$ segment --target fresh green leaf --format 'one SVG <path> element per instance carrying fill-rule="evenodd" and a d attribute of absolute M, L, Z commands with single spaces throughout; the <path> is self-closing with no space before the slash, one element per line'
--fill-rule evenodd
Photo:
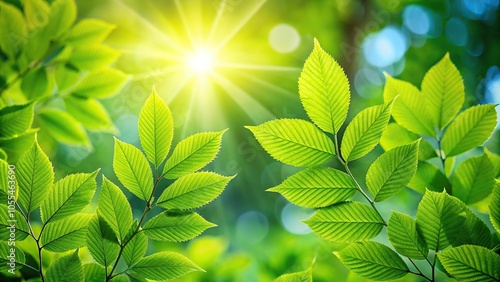
<path fill-rule="evenodd" d="M 72 145 L 82 145 L 89 146 L 90 141 L 84 129 L 78 121 L 74 119 L 71 115 L 61 110 L 55 109 L 46 109 L 41 112 L 38 115 L 42 128 L 46 129 L 50 135 L 60 142 Z"/>
<path fill-rule="evenodd" d="M 406 275 L 409 271 L 408 267 L 398 254 L 386 246 L 380 243 L 371 241 L 354 243 L 340 251 L 337 255 L 343 264 L 352 271 L 361 276 L 370 279 L 382 281 L 398 279 Z"/>
<path fill-rule="evenodd" d="M 113 183 L 103 176 L 102 186 L 100 194 L 98 204 L 100 215 L 109 225 L 122 243 L 132 224 L 133 216 L 131 207 L 126 197 L 120 189 Z"/>
<path fill-rule="evenodd" d="M 76 18 L 77 12 L 77 8 L 74 0 L 56 0 L 52 2 L 50 9 L 50 13 L 48 17 L 49 21 L 46 27 L 47 32 L 51 39 L 57 39 L 66 31 L 71 27 Z"/>
<path fill-rule="evenodd" d="M 329 207 L 318 210 L 312 217 L 304 221 L 317 235 L 327 240 L 337 242 L 353 242 L 367 240 L 378 235 L 382 229 L 384 223 L 378 214 L 370 207 L 364 204 L 357 202 L 343 202 Z"/>
<path fill-rule="evenodd" d="M 8 137 L 23 133 L 31 127 L 33 121 L 34 109 L 33 102 L 28 104 L 8 106 L 0 109 L 0 137 Z"/>
<path fill-rule="evenodd" d="M 422 93 L 427 102 L 427 113 L 431 118 L 435 126 L 442 130 L 458 113 L 462 107 L 465 97 L 464 86 L 462 78 L 458 70 L 450 59 L 448 52 L 444 57 L 425 74 L 422 83 Z"/>
<path fill-rule="evenodd" d="M 61 257 L 54 261 L 49 267 L 46 272 L 45 277 L 45 281 L 50 282 L 67 282 L 84 281 L 84 273 L 83 266 L 78 255 L 78 249 L 74 253 Z"/>
<path fill-rule="evenodd" d="M 394 100 L 390 102 L 382 105 L 366 108 L 354 117 L 347 127 L 342 140 L 341 149 L 342 157 L 347 161 L 351 161 L 362 157 L 368 153 L 377 145 L 388 122 L 391 115 L 391 111 Z"/>
<path fill-rule="evenodd" d="M 155 167 L 159 167 L 166 157 L 170 149 L 174 132 L 174 127 L 172 115 L 170 110 L 157 93 L 154 88 L 152 93 L 145 103 L 139 115 L 139 137 L 143 148 L 149 161 L 155 165 Z"/>
<path fill-rule="evenodd" d="M 447 157 L 458 155 L 482 144 L 489 138 L 495 128 L 497 121 L 497 114 L 495 110 L 495 105 L 479 105 L 470 108 L 458 115 L 451 123 L 445 132 L 442 138 L 442 147 L 444 152 Z"/>
<path fill-rule="evenodd" d="M 40 239 L 41 244 L 43 249 L 53 252 L 64 252 L 80 248 L 85 246 L 85 242 L 89 220 L 93 217 L 89 214 L 76 214 L 55 222 L 47 224 Z"/>
<path fill-rule="evenodd" d="M 494 172 L 496 179 L 499 175 L 500 177 L 500 156 L 492 152 L 485 147 L 484 149 L 484 153 L 487 155 L 491 162 L 494 168 Z"/>
<path fill-rule="evenodd" d="M 166 211 L 160 214 L 147 221 L 143 227 L 143 231 L 149 238 L 160 241 L 183 242 L 195 238 L 208 228 L 215 227 L 216 225 L 207 221 L 198 214 L 193 212 L 183 213 L 174 213 Z"/>
<path fill-rule="evenodd" d="M 280 193 L 290 202 L 297 205 L 310 208 L 320 208 L 344 201 L 352 197 L 357 192 L 357 185 L 348 174 L 342 172 L 331 168 L 323 167 L 312 167 L 299 172 L 291 176 L 279 185 L 269 189 L 266 191 L 276 192 Z"/>
<path fill-rule="evenodd" d="M 132 145 L 122 142 L 115 138 L 113 168 L 118 178 L 123 185 L 136 196 L 145 201 L 149 201 L 152 196 L 153 186 L 153 176 L 147 160 L 141 151 Z"/>
<path fill-rule="evenodd" d="M 500 233 L 500 180 L 495 180 L 495 184 L 489 206 L 490 215 L 490 219 L 497 232 Z"/>
<path fill-rule="evenodd" d="M 12 59 L 16 57 L 26 42 L 27 37 L 27 33 L 26 24 L 23 18 L 21 11 L 14 6 L 8 3 L 0 2 L 0 30 L 3 30 L 0 34 L 0 48 L 8 57 Z"/>
<path fill-rule="evenodd" d="M 156 204 L 167 209 L 181 209 L 181 210 L 198 208 L 212 201 L 220 195 L 227 184 L 234 177 L 226 177 L 210 172 L 199 172 L 197 173 L 189 174 L 181 177 L 166 189 L 164 191 L 158 199 Z"/>
<path fill-rule="evenodd" d="M 96 263 L 88 263 L 83 265 L 85 276 L 85 282 L 100 282 L 105 281 L 106 277 L 105 269 L 100 265 Z"/>
<path fill-rule="evenodd" d="M 100 217 L 98 213 L 92 217 L 89 223 L 87 236 L 86 241 L 89 251 L 95 261 L 106 268 L 111 265 L 117 259 L 120 249 L 117 239 L 113 231 L 103 218 Z"/>
<path fill-rule="evenodd" d="M 58 91 L 62 91 L 66 90 L 74 85 L 78 82 L 80 76 L 79 72 L 74 69 L 75 68 L 70 68 L 66 65 L 64 64 L 60 64 L 55 68 L 54 75 L 55 80 L 58 90 Z"/>
<path fill-rule="evenodd" d="M 276 282 L 313 282 L 312 273 L 312 271 L 310 267 L 309 269 L 304 271 L 286 274 L 282 275 L 273 281 Z"/>
<path fill-rule="evenodd" d="M 73 91 L 73 95 L 89 98 L 106 98 L 111 96 L 117 92 L 124 84 L 127 77 L 121 72 L 117 70 L 113 69 L 105 69 L 97 71 L 91 73 L 86 76 L 78 83 Z"/>
<path fill-rule="evenodd" d="M 30 213 L 37 208 L 45 198 L 54 181 L 54 174 L 51 162 L 45 153 L 41 149 L 37 142 L 35 142 L 31 149 L 21 156 L 16 167 L 16 175 L 19 187 L 19 196 L 18 201 L 27 213 Z"/>
<path fill-rule="evenodd" d="M 399 193 L 410 181 L 417 170 L 418 150 L 420 139 L 409 144 L 392 149 L 386 152 L 376 159 L 368 170 L 366 177 L 366 184 L 369 191 L 374 197 L 374 201 L 383 201 Z"/>
<path fill-rule="evenodd" d="M 2 204 L 0 206 L 0 240 L 4 241 L 8 241 L 10 239 L 11 231 L 15 229 L 15 241 L 22 241 L 27 238 L 30 234 L 30 230 L 23 215 L 16 209 L 14 210 L 10 210 L 7 205 Z M 2 173 L 1 177 L 5 177 Z M 8 203 L 7 201 L 4 203 Z M 11 220 L 15 220 L 14 222 Z"/>
<path fill-rule="evenodd" d="M 314 49 L 306 61 L 302 72 L 299 78 L 299 92 L 302 103 L 310 119 L 320 128 L 324 131 L 336 134 L 346 119 L 350 100 L 349 82 L 343 70 L 337 62 L 327 53 L 322 49 L 318 41 L 314 39 Z"/>
<path fill-rule="evenodd" d="M 318 165 L 324 163 L 329 160 L 335 155 L 335 151 L 333 143 L 324 133 L 311 123 L 303 120 L 295 119 L 281 119 L 267 122 L 258 126 L 247 126 L 246 128 L 250 130 L 261 145 L 273 158 L 283 163 L 301 167 L 308 167 Z"/>
<path fill-rule="evenodd" d="M 419 163 L 415 174 L 407 186 L 423 194 L 427 189 L 438 192 L 443 191 L 443 189 L 449 189 L 450 184 L 446 177 L 438 168 L 431 164 L 424 161 L 419 162 Z"/>
<path fill-rule="evenodd" d="M 12 254 L 13 253 L 15 254 L 14 260 L 15 262 L 15 268 L 18 269 L 22 268 L 24 263 L 25 263 L 25 255 L 24 253 L 19 247 L 15 246 L 9 246 L 7 242 L 0 242 L 0 272 L 8 271 L 11 267 L 10 266 Z M 13 248 L 16 252 L 11 252 Z"/>
<path fill-rule="evenodd" d="M 105 45 L 91 45 L 89 46 L 85 46 L 74 48 L 72 52 L 68 62 L 80 70 L 91 71 L 102 69 L 109 66 L 119 58 L 120 52 L 109 47 Z"/>
<path fill-rule="evenodd" d="M 387 151 L 396 147 L 402 146 L 417 140 L 419 139 L 419 135 L 408 131 L 396 123 L 389 123 L 385 128 L 385 129 L 380 140 L 380 144 L 383 149 Z M 427 160 L 432 158 L 437 157 L 436 153 L 433 147 L 426 141 L 422 139 L 418 150 L 418 156 L 419 160 Z"/>
<path fill-rule="evenodd" d="M 35 70 L 28 73 L 22 80 L 21 84 L 21 88 L 26 98 L 31 101 L 44 96 L 48 93 L 49 82 L 47 73 L 45 68 L 39 68 Z"/>
<path fill-rule="evenodd" d="M 500 256 L 489 249 L 483 247 L 470 245 L 464 245 L 457 247 L 448 249 L 443 252 L 438 254 L 439 259 L 447 271 L 455 278 L 460 281 L 500 281 Z"/>
<path fill-rule="evenodd" d="M 399 253 L 409 258 L 422 260 L 427 258 L 428 248 L 422 237 L 418 232 L 416 224 L 416 221 L 409 216 L 398 212 L 393 211 L 388 224 L 387 231 L 389 240 L 396 250 Z"/>
<path fill-rule="evenodd" d="M 6 161 L 7 159 L 7 154 L 4 150 L 0 148 L 0 159 Z"/>
<path fill-rule="evenodd" d="M 483 155 L 471 158 L 466 160 L 457 168 L 452 181 L 452 185 L 453 189 L 452 194 L 461 200 L 466 204 L 473 204 L 487 197 L 491 192 L 495 183 L 493 166 L 487 155 L 483 154 Z"/>
<path fill-rule="evenodd" d="M 169 179 L 175 179 L 198 170 L 204 167 L 215 158 L 220 146 L 222 137 L 226 130 L 218 132 L 210 132 L 194 134 L 178 143 L 169 159 L 166 161 L 163 172 L 164 176 Z"/>
<path fill-rule="evenodd" d="M 80 211 L 91 202 L 94 193 L 96 189 L 96 180 L 95 180 L 98 170 L 91 173 L 85 173 L 71 174 L 55 183 L 45 199 L 40 206 L 42 222 L 45 224 L 59 220 L 76 213 Z"/>
<path fill-rule="evenodd" d="M 116 27 L 113 25 L 108 23 L 101 20 L 95 19 L 83 19 L 76 24 L 71 30 L 68 36 L 64 41 L 72 45 L 88 45 L 101 43 L 112 31 Z"/>
<path fill-rule="evenodd" d="M 141 276 L 147 279 L 158 280 L 174 279 L 195 271 L 204 271 L 194 263 L 185 257 L 175 252 L 159 252 L 142 259 L 130 269 L 130 272 Z"/>
<path fill-rule="evenodd" d="M 388 103 L 397 96 L 398 98 L 394 104 L 392 111 L 392 115 L 398 124 L 410 131 L 417 134 L 432 136 L 435 136 L 435 132 L 433 128 L 427 112 L 426 102 L 425 99 L 417 88 L 410 83 L 393 78 L 387 74 L 385 74 L 386 80 L 384 91 L 384 102 Z"/>
<path fill-rule="evenodd" d="M 29 30 L 37 30 L 43 28 L 48 22 L 48 15 L 50 12 L 50 7 L 45 1 L 41 0 L 24 0 L 23 3 L 24 12 L 26 19 L 26 23 Z"/>
<path fill-rule="evenodd" d="M 125 247 L 123 251 L 123 257 L 128 266 L 133 266 L 143 258 L 146 253 L 148 244 L 148 237 L 142 232 L 140 232 L 135 235 Z M 127 238 L 129 238 L 137 228 L 138 223 L 139 222 L 135 221 L 130 230 Z"/>
<path fill-rule="evenodd" d="M 424 239 L 430 250 L 442 250 L 451 244 L 445 234 L 457 234 L 462 231 L 463 224 L 465 221 L 465 211 L 454 201 L 449 197 L 447 195 L 446 190 L 440 193 L 429 191 L 427 190 L 418 206 L 417 215 L 417 229 Z"/>
<path fill-rule="evenodd" d="M 27 131 L 24 133 L 17 135 L 13 137 L 0 137 L 0 147 L 7 155 L 10 163 L 16 163 L 17 161 L 24 152 L 30 148 L 31 148 L 35 141 L 35 135 L 38 130 L 37 129 L 33 129 Z"/>
<path fill-rule="evenodd" d="M 102 104 L 95 99 L 89 98 L 84 98 L 72 96 L 66 96 L 64 100 L 67 112 L 82 124 L 86 129 L 91 130 L 112 130 L 114 126 L 106 110 Z"/>

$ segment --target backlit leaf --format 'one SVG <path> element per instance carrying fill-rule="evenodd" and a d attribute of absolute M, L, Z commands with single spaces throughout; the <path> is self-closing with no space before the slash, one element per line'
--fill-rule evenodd
<path fill-rule="evenodd" d="M 8 206 L 2 203 L 0 206 L 0 241 L 8 241 L 11 235 L 11 231 L 15 229 L 15 241 L 22 241 L 27 238 L 30 234 L 30 230 L 23 215 L 17 209 L 13 211 L 9 210 Z M 0 177 L 4 177 L 4 175 L 0 173 Z M 7 198 L 4 202 L 7 204 Z M 11 221 L 15 219 L 15 222 Z"/>
<path fill-rule="evenodd" d="M 313 281 L 312 276 L 312 271 L 313 270 L 309 269 L 304 271 L 298 272 L 285 274 L 281 276 L 274 280 L 274 282 L 311 282 Z"/>
<path fill-rule="evenodd" d="M 142 259 L 130 269 L 130 272 L 137 274 L 147 279 L 160 280 L 174 279 L 185 275 L 194 271 L 203 271 L 201 268 L 187 258 L 175 252 L 159 252 Z"/>
<path fill-rule="evenodd" d="M 106 98 L 111 96 L 117 92 L 123 86 L 126 79 L 126 75 L 119 71 L 114 69 L 105 69 L 97 71 L 91 73 L 86 76 L 78 83 L 73 91 L 73 94 L 78 96 L 90 98 Z"/>
<path fill-rule="evenodd" d="M 23 15 L 19 9 L 12 5 L 1 1 L 0 6 L 0 30 L 3 30 L 0 33 L 0 49 L 10 58 L 15 58 L 22 48 L 26 41 L 27 35 L 26 24 L 23 18 Z"/>
<path fill-rule="evenodd" d="M 149 238 L 160 241 L 179 242 L 183 242 L 195 238 L 208 228 L 215 227 L 216 225 L 207 221 L 198 214 L 193 212 L 185 213 L 179 213 L 163 212 L 146 222 L 143 228 L 143 231 Z"/>
<path fill-rule="evenodd" d="M 425 193 L 426 189 L 439 192 L 446 188 L 447 189 L 451 186 L 445 175 L 434 165 L 424 161 L 419 162 L 415 175 L 407 185 L 407 186 L 421 193 Z"/>
<path fill-rule="evenodd" d="M 50 265 L 46 272 L 45 277 L 45 281 L 50 282 L 67 282 L 84 281 L 84 273 L 83 266 L 78 255 L 78 249 L 74 253 L 61 257 L 56 260 L 52 263 Z"/>
<path fill-rule="evenodd" d="M 455 278 L 459 281 L 500 281 L 500 256 L 494 252 L 484 247 L 469 245 L 464 245 L 457 247 L 448 249 L 443 252 L 438 254 L 439 259 L 447 271 Z"/>
<path fill-rule="evenodd" d="M 49 31 L 47 35 L 52 39 L 58 38 L 67 30 L 71 27 L 76 18 L 77 12 L 77 8 L 74 0 L 56 0 L 52 2 L 50 9 L 50 13 L 48 16 L 49 21 L 45 30 Z"/>
<path fill-rule="evenodd" d="M 42 247 L 46 250 L 53 252 L 64 252 L 86 246 L 85 242 L 89 220 L 93 217 L 89 214 L 76 214 L 55 222 L 47 224 L 40 239 Z"/>
<path fill-rule="evenodd" d="M 388 223 L 387 231 L 389 240 L 396 250 L 399 253 L 407 257 L 415 259 L 426 259 L 428 252 L 428 248 L 422 237 L 418 232 L 416 225 L 416 221 L 409 216 L 404 214 L 393 211 L 390 219 Z"/>
<path fill-rule="evenodd" d="M 489 206 L 490 215 L 490 219 L 497 232 L 500 233 L 500 180 L 495 180 L 495 184 Z"/>
<path fill-rule="evenodd" d="M 33 103 L 28 103 L 30 104 L 8 106 L 0 109 L 0 137 L 8 137 L 23 133 L 31 127 L 33 120 L 33 108 L 34 110 Z"/>
<path fill-rule="evenodd" d="M 72 145 L 84 145 L 89 146 L 90 142 L 86 132 L 79 122 L 66 112 L 56 109 L 46 109 L 38 114 L 42 129 L 47 130 L 50 135 L 51 135 L 58 141 L 64 143 Z"/>
<path fill-rule="evenodd" d="M 120 52 L 105 45 L 92 45 L 88 46 L 85 46 L 74 48 L 72 52 L 68 62 L 80 70 L 90 71 L 102 69 L 110 65 L 118 59 Z"/>
<path fill-rule="evenodd" d="M 15 268 L 18 269 L 22 268 L 26 258 L 24 253 L 19 247 L 13 246 L 9 246 L 7 242 L 1 241 L 0 244 L 0 270 L 1 272 L 5 272 L 9 270 L 10 268 L 9 263 L 11 262 L 11 258 L 9 257 L 11 254 L 11 249 L 15 249 L 15 259 L 14 257 L 15 264 Z"/>
<path fill-rule="evenodd" d="M 98 101 L 96 99 L 71 96 L 66 96 L 68 97 L 64 97 L 64 101 L 66 108 L 67 112 L 82 124 L 86 129 L 91 130 L 99 130 L 103 131 L 108 130 L 112 130 L 114 126 L 106 110 L 102 104 Z"/>
<path fill-rule="evenodd" d="M 471 158 L 466 160 L 461 164 L 458 167 L 454 174 L 452 182 L 452 188 L 453 186 L 452 194 L 461 200 L 466 204 L 473 204 L 487 197 L 491 192 L 495 183 L 493 166 L 487 155 L 483 154 L 483 155 Z"/>
<path fill-rule="evenodd" d="M 130 266 L 134 265 L 143 258 L 146 253 L 148 244 L 148 237 L 142 232 L 140 232 L 135 235 L 125 247 L 123 251 L 123 257 L 126 263 Z M 138 223 L 136 220 L 129 231 L 127 238 L 136 230 Z"/>
<path fill-rule="evenodd" d="M 16 163 L 22 154 L 30 148 L 31 148 L 35 141 L 35 135 L 38 130 L 37 129 L 33 129 L 27 131 L 24 133 L 17 135 L 13 137 L 0 137 L 0 147 L 7 155 L 10 163 Z"/>
<path fill-rule="evenodd" d="M 100 217 L 98 213 L 92 217 L 89 223 L 87 236 L 86 240 L 88 248 L 90 253 L 97 263 L 105 267 L 110 266 L 116 259 L 120 250 L 120 246 L 118 245 L 118 241 L 113 231 L 103 218 Z"/>
<path fill-rule="evenodd" d="M 73 26 L 69 34 L 64 41 L 72 45 L 88 45 L 101 43 L 111 32 L 114 28 L 114 25 L 108 23 L 101 20 L 95 19 L 83 19 Z"/>
<path fill-rule="evenodd" d="M 46 90 L 48 90 L 49 84 L 48 76 L 45 68 L 39 68 L 32 71 L 27 74 L 22 80 L 21 84 L 21 88 L 24 94 L 29 101 L 34 100 L 41 97 L 45 96 L 50 93 Z"/>

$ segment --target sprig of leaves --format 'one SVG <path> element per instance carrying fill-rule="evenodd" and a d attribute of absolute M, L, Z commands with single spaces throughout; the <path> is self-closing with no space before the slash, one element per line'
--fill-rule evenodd
<path fill-rule="evenodd" d="M 286 164 L 307 168 L 291 176 L 277 186 L 267 190 L 279 193 L 296 205 L 317 209 L 312 217 L 304 221 L 318 236 L 330 241 L 352 243 L 336 254 L 345 266 L 365 278 L 376 280 L 394 280 L 411 273 L 433 282 L 439 259 L 447 274 L 457 279 L 469 281 L 499 280 L 500 256 L 494 252 L 493 239 L 487 225 L 465 205 L 485 199 L 491 192 L 495 181 L 496 172 L 489 153 L 468 159 L 459 165 L 450 180 L 449 168 L 443 165 L 447 159 L 481 145 L 491 135 L 496 123 L 495 105 L 475 106 L 459 114 L 464 100 L 464 89 L 460 74 L 447 55 L 425 75 L 422 92 L 409 83 L 388 76 L 384 94 L 384 104 L 364 109 L 349 122 L 341 139 L 338 134 L 345 120 L 350 98 L 348 81 L 340 66 L 321 47 L 316 39 L 314 49 L 305 64 L 299 80 L 299 92 L 302 103 L 313 124 L 307 121 L 286 119 L 270 121 L 258 126 L 247 126 L 266 151 L 274 158 Z M 418 207 L 416 218 L 394 211 L 387 222 L 376 205 L 396 195 L 407 186 L 417 187 L 424 195 Z M 386 151 L 375 160 L 366 173 L 365 189 L 351 172 L 349 163 L 370 153 L 380 143 Z M 278 281 L 311 281 L 312 277 L 308 271 L 281 276 Z M 496 189 L 490 207 L 493 224 L 498 225 L 498 189 Z M 381 243 L 369 240 L 378 235 L 385 226 L 393 249 Z M 335 157 L 346 171 L 319 166 Z M 430 265 L 431 273 L 424 273 L 414 261 L 422 260 Z M 370 205 L 350 200 L 358 191 Z M 442 159 L 443 167 L 439 168 L 427 161 L 433 158 Z M 412 266 L 407 265 L 401 256 L 405 256 Z M 391 115 L 397 123 L 390 123 Z M 453 195 L 449 194 L 453 185 Z"/>

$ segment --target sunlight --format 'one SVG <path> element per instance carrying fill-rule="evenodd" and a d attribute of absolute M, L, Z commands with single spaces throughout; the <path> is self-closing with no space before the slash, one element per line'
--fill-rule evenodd
<path fill-rule="evenodd" d="M 214 53 L 204 48 L 202 48 L 188 55 L 186 59 L 186 63 L 190 71 L 194 74 L 199 75 L 204 75 L 209 74 L 213 71 L 214 59 Z"/>

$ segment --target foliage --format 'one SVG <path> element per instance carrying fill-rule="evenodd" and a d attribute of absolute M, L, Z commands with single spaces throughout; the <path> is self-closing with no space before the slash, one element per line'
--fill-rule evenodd
<path fill-rule="evenodd" d="M 301 101 L 312 123 L 304 120 L 284 119 L 270 121 L 258 126 L 247 127 L 266 151 L 275 159 L 286 164 L 308 168 L 291 176 L 279 185 L 268 190 L 280 193 L 291 202 L 300 206 L 317 209 L 312 217 L 304 221 L 317 235 L 327 240 L 351 244 L 335 254 L 346 267 L 363 277 L 375 280 L 394 280 L 411 273 L 432 281 L 436 279 L 435 270 L 440 269 L 455 279 L 467 281 L 500 280 L 500 256 L 496 253 L 498 241 L 484 222 L 466 205 L 481 202 L 492 192 L 497 172 L 493 169 L 499 159 L 487 151 L 479 156 L 461 155 L 460 162 L 455 170 L 455 157 L 482 145 L 490 136 L 496 125 L 495 105 L 474 106 L 460 113 L 465 97 L 461 76 L 447 55 L 426 73 L 421 92 L 411 84 L 387 76 L 383 104 L 366 108 L 358 113 L 347 126 L 341 141 L 338 135 L 339 129 L 345 120 L 350 98 L 349 85 L 341 67 L 320 46 L 315 39 L 314 49 L 306 62 L 299 80 L 299 90 Z M 408 215 L 394 211 L 387 222 L 380 212 L 376 204 L 396 195 L 407 186 L 424 193 L 416 214 L 416 220 Z M 366 192 L 350 170 L 350 162 L 368 154 L 380 142 L 386 151 L 375 160 L 366 173 Z M 498 179 L 490 207 L 493 224 L 498 228 Z M 381 243 L 370 240 L 380 234 L 384 226 L 393 249 Z M 338 159 L 345 171 L 319 166 L 334 158 Z M 307 272 L 279 277 L 278 281 L 293 281 Z M 356 193 L 360 193 L 367 201 L 369 205 L 351 199 Z M 430 274 L 423 271 L 419 259 L 430 266 Z M 411 263 L 410 268 L 401 256 Z M 436 166 L 435 158 L 441 166 Z M 391 115 L 395 121 L 390 123 Z"/>
<path fill-rule="evenodd" d="M 84 19 L 75 23 L 77 12 L 75 0 L 60 0 L 47 2 L 43 0 L 22 1 L 22 8 L 0 1 L 0 64 L 0 157 L 14 164 L 23 152 L 31 147 L 35 139 L 35 133 L 42 127 L 39 137 L 72 145 L 91 146 L 86 130 L 95 131 L 114 131 L 114 126 L 106 110 L 99 100 L 111 96 L 120 89 L 126 78 L 124 74 L 110 66 L 119 58 L 119 52 L 102 43 L 115 27 L 111 24 L 95 19 Z"/>
<path fill-rule="evenodd" d="M 13 171 L 5 161 L 0 160 L 0 175 L 3 182 L 9 180 L 9 186 L 2 182 L 2 198 L 12 206 L 3 205 L 1 210 L 2 240 L 0 255 L 1 261 L 9 261 L 9 248 L 30 237 L 36 245 L 37 259 L 25 260 L 34 249 L 17 248 L 15 257 L 18 269 L 9 271 L 2 262 L 2 271 L 23 276 L 26 268 L 36 271 L 43 281 L 82 281 L 86 279 L 109 281 L 116 277 L 127 276 L 133 281 L 173 279 L 194 271 L 203 270 L 187 258 L 175 252 L 159 252 L 146 256 L 149 238 L 157 241 L 182 242 L 192 239 L 207 229 L 217 225 L 207 221 L 193 210 L 210 202 L 219 196 L 232 177 L 225 177 L 212 172 L 196 172 L 214 159 L 219 149 L 222 136 L 225 131 L 196 134 L 178 143 L 168 159 L 174 129 L 173 120 L 169 109 L 154 90 L 141 111 L 139 121 L 140 140 L 146 155 L 134 146 L 115 139 L 113 166 L 116 175 L 125 188 L 145 203 L 145 208 L 139 219 L 134 219 L 130 202 L 120 188 L 103 176 L 97 207 L 93 214 L 82 212 L 91 202 L 97 186 L 96 178 L 99 172 L 71 174 L 54 183 L 54 174 L 51 162 L 36 142 L 28 151 L 21 156 Z M 50 264 L 46 270 L 42 252 L 67 253 Z M 83 264 L 79 254 L 85 246 L 95 262 Z M 6 231 L 12 217 L 17 220 L 15 234 Z M 38 211 L 42 224 L 39 232 L 35 227 Z M 166 189 L 162 181 L 165 177 L 172 180 Z M 18 192 L 18 202 L 14 201 L 15 197 L 14 190 Z M 13 235 L 15 240 L 13 244 L 8 243 Z"/>

